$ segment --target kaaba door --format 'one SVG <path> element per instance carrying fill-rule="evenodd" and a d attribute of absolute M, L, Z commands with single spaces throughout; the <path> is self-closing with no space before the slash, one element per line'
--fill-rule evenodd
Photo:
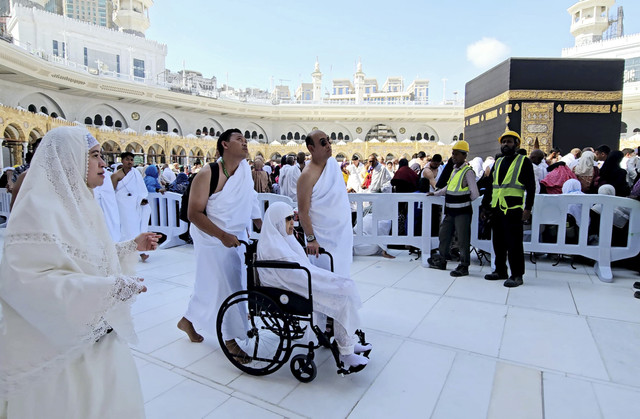
<path fill-rule="evenodd" d="M 554 102 L 522 102 L 521 125 L 521 136 L 523 140 L 522 148 L 526 148 L 528 155 L 538 145 L 541 150 L 548 154 L 553 145 L 554 106 Z"/>

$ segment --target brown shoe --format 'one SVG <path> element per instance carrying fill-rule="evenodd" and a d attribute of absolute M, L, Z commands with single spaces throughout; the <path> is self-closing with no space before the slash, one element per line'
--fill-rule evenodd
<path fill-rule="evenodd" d="M 178 322 L 177 327 L 186 333 L 191 341 L 192 342 L 199 343 L 204 340 L 203 336 L 197 333 L 194 328 L 192 323 L 184 317 Z"/>

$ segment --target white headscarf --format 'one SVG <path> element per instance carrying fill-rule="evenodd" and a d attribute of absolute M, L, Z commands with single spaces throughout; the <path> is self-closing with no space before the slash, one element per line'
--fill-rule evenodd
<path fill-rule="evenodd" d="M 573 168 L 573 172 L 579 176 L 592 176 L 594 171 L 595 159 L 595 154 L 590 151 L 585 151 L 578 160 L 578 164 Z"/>
<path fill-rule="evenodd" d="M 562 185 L 562 193 L 570 195 L 582 195 L 583 193 L 581 190 L 581 183 L 576 179 L 569 179 Z M 579 228 L 581 224 L 581 216 L 582 204 L 570 204 L 568 207 L 568 212 L 573 216 L 577 224 Z"/>
<path fill-rule="evenodd" d="M 478 180 L 483 176 L 484 172 L 483 165 L 483 161 L 481 157 L 475 157 L 475 158 L 471 160 L 470 165 L 474 171 L 476 176 L 476 180 Z"/>
<path fill-rule="evenodd" d="M 629 221 L 629 216 L 628 209 L 624 208 L 616 207 L 614 210 L 614 216 L 613 223 L 615 227 L 622 228 Z M 606 184 L 599 187 L 598 194 L 605 195 L 616 196 L 615 189 L 612 185 Z M 597 213 L 601 215 L 602 209 L 602 204 L 594 204 L 590 209 Z"/>
<path fill-rule="evenodd" d="M 122 275 L 117 250 L 110 237 L 100 209 L 87 182 L 89 148 L 97 142 L 84 127 L 59 127 L 47 133 L 34 156 L 9 220 L 5 238 L 3 259 L 0 265 L 0 300 L 3 310 L 6 333 L 0 340 L 0 401 L 9 393 L 28 387 L 46 374 L 58 372 L 75 359 L 111 327 L 122 337 L 131 340 L 135 337 L 130 316 L 130 298 L 139 291 L 132 278 Z"/>
<path fill-rule="evenodd" d="M 300 244 L 293 235 L 287 234 L 285 218 L 293 214 L 293 208 L 289 205 L 283 202 L 273 202 L 269 207 L 265 213 L 258 246 L 258 258 L 261 260 L 286 260 L 298 262 L 299 258 L 307 260 L 307 256 Z"/>

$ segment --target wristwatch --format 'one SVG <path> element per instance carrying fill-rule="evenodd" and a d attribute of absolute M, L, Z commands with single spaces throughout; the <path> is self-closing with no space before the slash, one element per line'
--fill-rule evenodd
<path fill-rule="evenodd" d="M 312 242 L 316 240 L 316 239 L 315 235 L 311 234 L 307 235 L 306 236 L 306 241 L 308 242 Z"/>

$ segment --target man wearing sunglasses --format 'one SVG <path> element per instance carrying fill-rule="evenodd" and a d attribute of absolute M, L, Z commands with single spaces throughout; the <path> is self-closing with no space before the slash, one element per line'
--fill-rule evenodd
<path fill-rule="evenodd" d="M 308 254 L 317 256 L 311 258 L 314 264 L 325 269 L 330 269 L 328 257 L 318 257 L 320 247 L 326 249 L 334 257 L 334 271 L 341 276 L 349 277 L 352 260 L 353 237 L 351 223 L 351 208 L 339 163 L 332 156 L 331 141 L 324 132 L 315 129 L 306 138 L 306 144 L 311 156 L 311 161 L 305 165 L 297 184 L 299 219 L 306 235 L 307 249 Z"/>

